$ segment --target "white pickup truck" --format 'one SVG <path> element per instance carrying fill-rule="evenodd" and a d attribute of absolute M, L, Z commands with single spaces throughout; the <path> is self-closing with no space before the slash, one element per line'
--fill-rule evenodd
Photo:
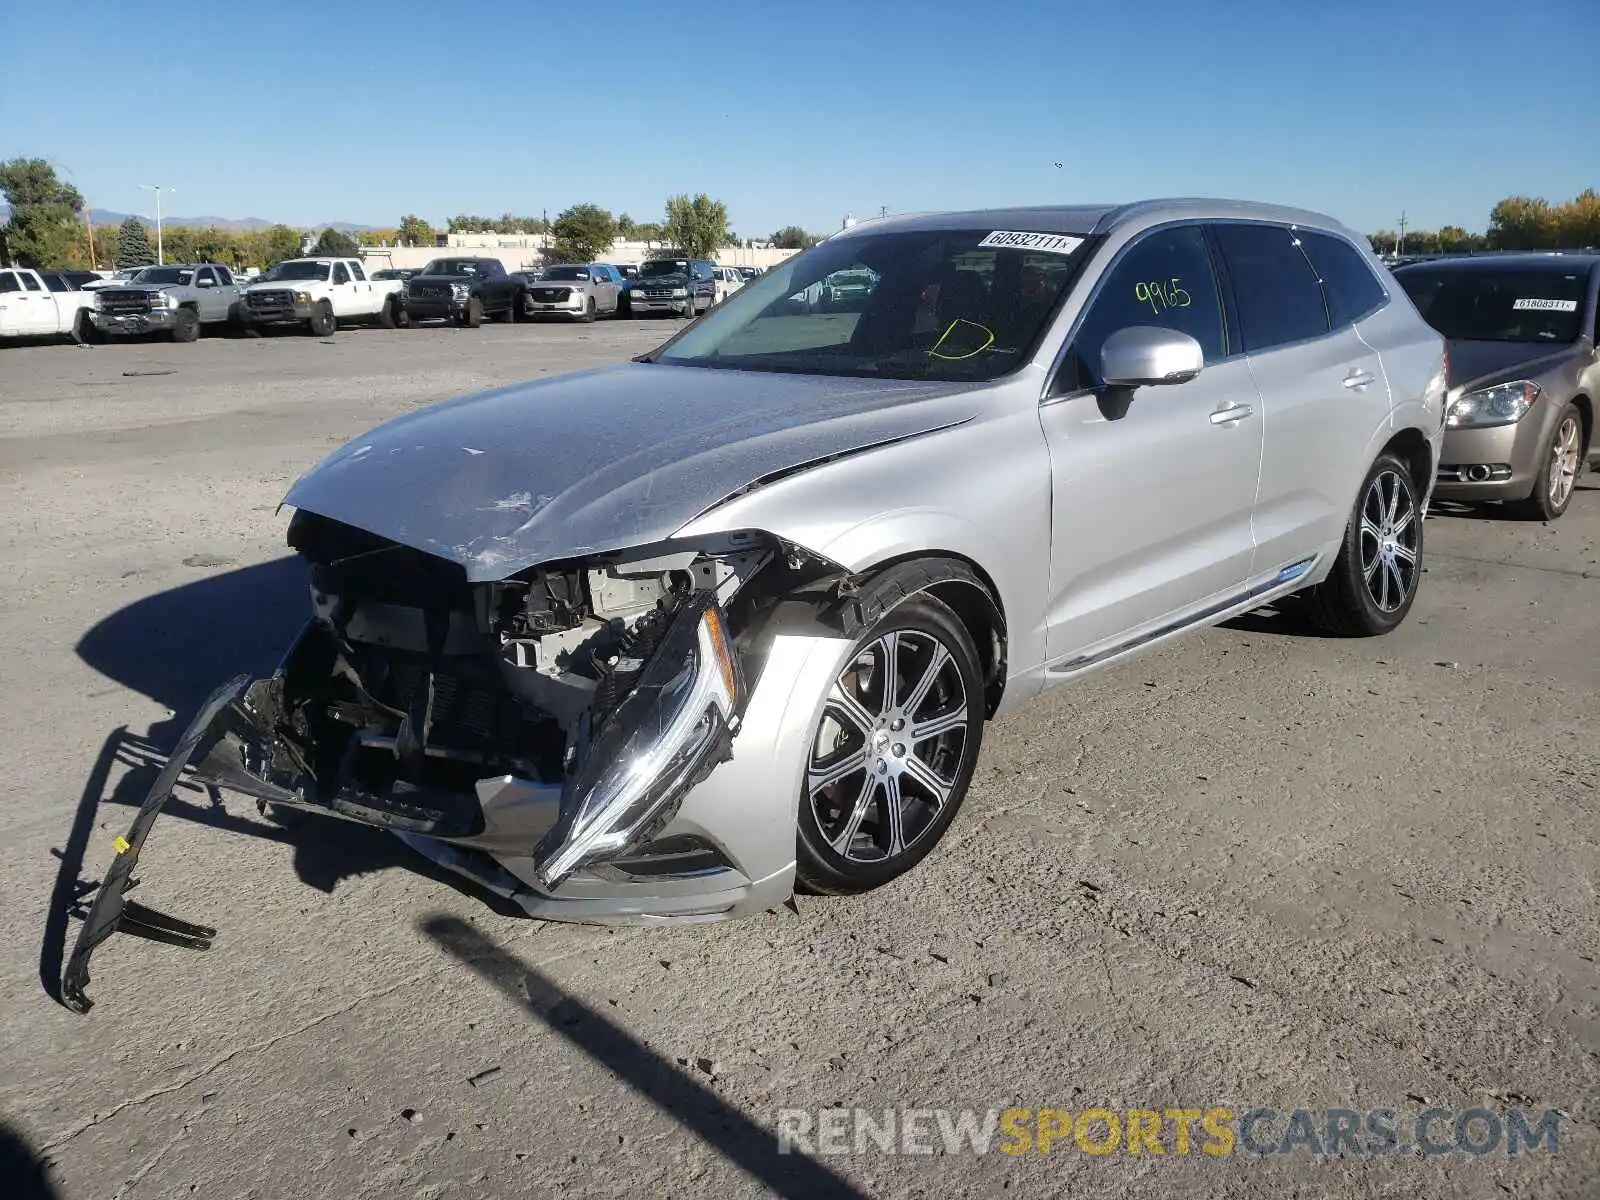
<path fill-rule="evenodd" d="M 67 291 L 51 290 L 36 270 L 22 268 L 0 269 L 0 339 L 19 337 L 46 337 L 70 334 L 78 341 L 92 340 L 93 328 L 89 314 L 95 305 L 92 295 L 79 290 Z"/>
<path fill-rule="evenodd" d="M 377 324 L 391 329 L 401 322 L 403 311 L 400 280 L 372 280 L 358 259 L 330 258 L 304 258 L 281 261 L 244 291 L 241 317 L 250 333 L 271 327 L 297 327 L 320 338 L 332 335 L 340 323 Z"/>

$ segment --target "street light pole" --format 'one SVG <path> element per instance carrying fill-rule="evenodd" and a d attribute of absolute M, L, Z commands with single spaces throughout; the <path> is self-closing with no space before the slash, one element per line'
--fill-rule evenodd
<path fill-rule="evenodd" d="M 161 194 L 163 190 L 170 192 L 176 189 L 159 185 L 141 185 L 141 189 L 154 191 L 155 195 L 155 209 L 157 240 L 158 265 L 164 265 L 164 257 L 163 234 L 161 206 Z"/>

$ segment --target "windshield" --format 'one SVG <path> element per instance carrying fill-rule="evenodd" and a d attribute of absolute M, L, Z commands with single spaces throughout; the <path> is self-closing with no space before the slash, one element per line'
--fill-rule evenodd
<path fill-rule="evenodd" d="M 261 277 L 262 281 L 289 281 L 293 280 L 324 281 L 329 280 L 331 267 L 329 263 L 297 260 L 280 263 Z"/>
<path fill-rule="evenodd" d="M 554 266 L 543 271 L 540 277 L 542 281 L 583 281 L 590 279 L 590 273 L 587 268 L 576 266 Z"/>
<path fill-rule="evenodd" d="M 647 360 L 703 367 L 916 379 L 988 380 L 1016 369 L 1028 360 L 1087 254 L 1086 239 L 1060 235 L 975 229 L 888 232 L 828 240 L 757 277 Z"/>
<path fill-rule="evenodd" d="M 131 281 L 139 284 L 152 285 L 187 285 L 192 281 L 194 273 L 191 269 L 167 267 L 149 267 L 140 271 Z"/>
<path fill-rule="evenodd" d="M 481 273 L 481 265 L 474 259 L 441 259 L 432 261 L 421 271 L 424 275 L 469 276 Z"/>
<path fill-rule="evenodd" d="M 1411 268 L 1395 274 L 1425 320 L 1448 340 L 1565 344 L 1578 340 L 1588 280 L 1587 272 L 1558 268 Z"/>
<path fill-rule="evenodd" d="M 686 260 L 655 260 L 643 264 L 639 271 L 639 276 L 645 278 L 685 274 L 688 267 Z"/>

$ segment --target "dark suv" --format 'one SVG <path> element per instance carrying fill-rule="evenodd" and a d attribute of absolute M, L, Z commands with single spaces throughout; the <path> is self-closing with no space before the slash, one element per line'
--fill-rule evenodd
<path fill-rule="evenodd" d="M 502 263 L 494 258 L 440 258 L 430 262 L 407 282 L 404 295 L 405 311 L 411 323 L 434 318 L 452 319 L 461 326 L 477 327 L 487 315 L 508 323 L 521 319 L 526 283 L 507 274 Z"/>
<path fill-rule="evenodd" d="M 633 314 L 672 313 L 682 316 L 696 316 L 710 308 L 715 302 L 715 265 L 708 260 L 666 259 L 647 260 L 640 268 L 638 278 L 632 281 L 627 293 Z"/>

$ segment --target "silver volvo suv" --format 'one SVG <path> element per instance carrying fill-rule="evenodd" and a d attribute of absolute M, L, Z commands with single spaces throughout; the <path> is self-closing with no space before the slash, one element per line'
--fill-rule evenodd
<path fill-rule="evenodd" d="M 1320 214 L 1248 203 L 1176 200 L 897 217 L 858 225 L 764 273 L 658 349 L 628 363 L 461 398 L 402 416 L 336 451 L 291 488 L 289 541 L 310 567 L 312 607 L 305 629 L 272 677 L 226 683 L 196 718 L 115 859 L 68 971 L 67 994 L 81 1000 L 89 952 L 121 919 L 121 892 L 178 771 L 249 796 L 282 819 L 309 813 L 379 825 L 539 917 L 604 922 L 719 919 L 765 910 L 800 889 L 829 894 L 873 889 L 915 866 L 941 839 L 967 794 L 988 718 L 1127 656 L 1295 593 L 1305 620 L 1342 635 L 1384 634 L 1405 619 L 1422 577 L 1423 520 L 1444 433 L 1444 344 L 1355 234 Z M 825 279 L 866 280 L 849 307 L 812 303 Z"/>

